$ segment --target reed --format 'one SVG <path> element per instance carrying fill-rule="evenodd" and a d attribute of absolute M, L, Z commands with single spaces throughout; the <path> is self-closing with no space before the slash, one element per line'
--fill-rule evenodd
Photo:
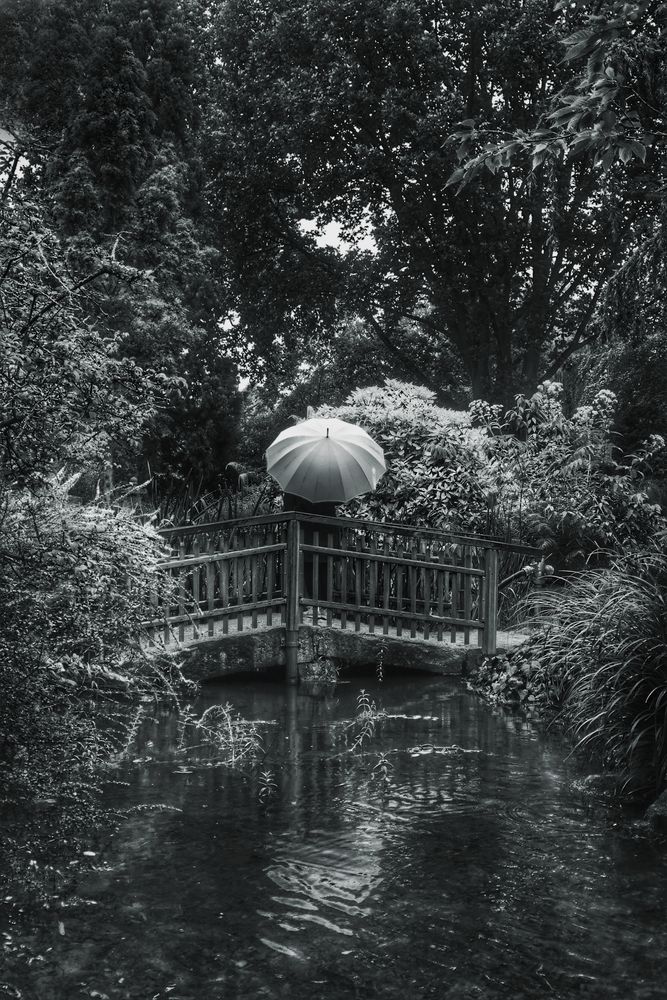
<path fill-rule="evenodd" d="M 625 793 L 646 798 L 661 791 L 667 783 L 667 554 L 658 547 L 641 553 L 613 557 L 608 568 L 583 572 L 569 579 L 565 587 L 540 594 L 541 614 L 546 627 L 539 655 L 541 666 L 555 685 L 565 690 L 563 718 L 578 747 L 607 768 L 622 773 Z"/>

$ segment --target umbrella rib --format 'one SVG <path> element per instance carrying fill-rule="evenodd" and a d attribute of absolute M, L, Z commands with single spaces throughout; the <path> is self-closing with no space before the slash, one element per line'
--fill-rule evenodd
<path fill-rule="evenodd" d="M 358 465 L 362 472 L 364 476 L 367 476 L 367 470 L 362 464 L 358 458 L 356 457 L 348 446 L 348 442 L 344 442 L 339 440 L 337 444 L 342 447 L 354 462 Z M 376 465 L 377 461 L 374 457 L 370 460 Z"/>

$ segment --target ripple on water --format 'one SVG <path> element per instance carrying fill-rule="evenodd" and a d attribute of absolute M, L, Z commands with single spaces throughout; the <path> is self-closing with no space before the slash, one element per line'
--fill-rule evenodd
<path fill-rule="evenodd" d="M 269 946 L 293 947 L 275 940 L 275 932 L 278 928 L 293 934 L 307 931 L 310 942 L 318 929 L 347 938 L 354 936 L 356 929 L 373 911 L 371 897 L 383 881 L 380 872 L 380 857 L 383 841 L 374 828 L 361 826 L 332 834 L 322 830 L 311 831 L 307 842 L 298 842 L 293 835 L 286 834 L 272 862 L 265 870 L 268 878 L 281 892 L 270 897 L 276 909 L 258 910 L 258 914 L 270 922 L 274 932 L 271 936 L 260 933 L 260 940 Z"/>

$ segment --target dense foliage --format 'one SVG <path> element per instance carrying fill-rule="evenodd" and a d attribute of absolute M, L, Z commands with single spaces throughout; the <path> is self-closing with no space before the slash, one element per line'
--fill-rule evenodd
<path fill-rule="evenodd" d="M 454 183 L 458 159 L 472 155 L 474 136 L 449 143 L 460 121 L 482 120 L 484 134 L 534 130 L 567 81 L 569 70 L 560 62 L 560 41 L 575 14 L 553 12 L 550 0 L 479 4 L 404 0 L 400 3 L 275 0 L 261 6 L 228 2 L 214 23 L 223 64 L 216 78 L 217 112 L 212 165 L 215 189 L 233 223 L 226 233 L 239 319 L 238 332 L 252 341 L 257 360 L 281 370 L 311 353 L 341 316 L 358 316 L 385 349 L 401 360 L 403 377 L 449 393 L 451 356 L 472 396 L 510 403 L 516 391 L 533 391 L 540 378 L 552 377 L 565 359 L 587 342 L 589 325 L 608 276 L 625 254 L 647 206 L 629 198 L 624 186 L 602 179 L 590 160 L 550 161 L 549 169 L 527 178 L 522 170 L 480 170 L 461 192 Z M 338 246 L 317 239 L 333 222 L 346 240 Z M 405 343 L 406 322 L 419 333 L 416 348 Z"/>
<path fill-rule="evenodd" d="M 164 588 L 156 565 L 162 549 L 154 529 L 137 521 L 119 495 L 109 492 L 110 466 L 140 441 L 145 426 L 163 400 L 168 380 L 123 356 L 116 337 L 103 336 L 91 316 L 98 296 L 108 297 L 110 281 L 118 287 L 138 280 L 135 272 L 90 249 L 72 268 L 70 250 L 45 221 L 44 205 L 20 185 L 5 198 L 0 209 L 0 285 L 3 353 L 0 362 L 0 599 L 0 791 L 7 853 L 2 875 L 44 889 L 55 881 L 55 854 L 73 838 L 89 837 L 92 821 L 100 816 L 98 766 L 123 745 L 123 727 L 95 712 L 93 697 L 98 691 L 144 683 L 153 689 L 158 678 L 138 651 L 143 621 L 152 616 L 152 595 Z"/>
<path fill-rule="evenodd" d="M 616 402 L 613 393 L 602 389 L 568 418 L 563 411 L 561 385 L 547 382 L 529 397 L 518 396 L 509 411 L 482 401 L 471 402 L 468 413 L 437 408 L 432 391 L 390 380 L 384 385 L 354 392 L 342 407 L 321 410 L 362 425 L 384 447 L 390 468 L 375 492 L 348 505 L 350 512 L 364 516 L 454 530 L 501 533 L 508 539 L 541 546 L 559 569 L 574 568 L 592 560 L 605 560 L 610 552 L 636 548 L 665 525 L 659 508 L 642 489 L 645 472 L 664 454 L 664 440 L 654 434 L 637 453 L 628 457 L 614 448 L 611 433 Z"/>
<path fill-rule="evenodd" d="M 666 564 L 664 547 L 657 546 L 626 556 L 616 556 L 608 568 L 581 573 L 568 580 L 566 589 L 542 591 L 539 595 L 540 630 L 527 644 L 506 656 L 486 659 L 472 674 L 471 685 L 495 702 L 534 711 L 554 710 L 577 746 L 595 764 L 618 774 L 618 784 L 626 793 L 649 799 L 667 785 L 667 649 Z"/>
<path fill-rule="evenodd" d="M 67 264 L 75 284 L 88 276 L 91 251 L 114 265 L 109 275 L 131 270 L 138 280 L 96 282 L 94 299 L 85 302 L 86 313 L 102 336 L 115 340 L 119 357 L 149 374 L 153 369 L 170 378 L 169 391 L 159 414 L 144 420 L 141 446 L 117 460 L 116 479 L 159 477 L 162 494 L 178 493 L 193 483 L 208 489 L 234 454 L 238 405 L 235 362 L 221 344 L 219 325 L 229 311 L 223 265 L 216 243 L 217 218 L 205 193 L 206 180 L 201 152 L 208 91 L 209 63 L 206 5 L 168 0 L 59 3 L 4 3 L 0 12 L 0 33 L 7 41 L 0 64 L 0 82 L 7 99 L 5 123 L 16 136 L 4 148 L 7 172 L 23 185 L 39 192 L 48 208 L 48 223 L 57 237 L 67 237 Z"/>

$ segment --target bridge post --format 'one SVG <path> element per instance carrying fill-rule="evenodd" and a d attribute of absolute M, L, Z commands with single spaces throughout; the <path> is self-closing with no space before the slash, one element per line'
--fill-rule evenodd
<path fill-rule="evenodd" d="M 285 637 L 287 676 L 288 685 L 295 685 L 298 681 L 298 641 L 300 618 L 299 572 L 300 550 L 300 523 L 295 517 L 288 521 L 287 532 L 286 571 L 286 633 Z"/>
<path fill-rule="evenodd" d="M 489 656 L 495 655 L 497 647 L 497 621 L 498 599 L 498 550 L 494 548 L 484 548 L 484 570 L 483 587 L 484 595 L 483 599 L 484 611 L 483 654 Z"/>

